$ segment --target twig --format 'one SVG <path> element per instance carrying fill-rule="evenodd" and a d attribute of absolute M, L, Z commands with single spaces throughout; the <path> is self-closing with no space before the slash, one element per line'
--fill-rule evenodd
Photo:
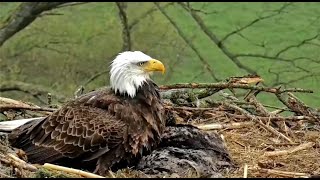
<path fill-rule="evenodd" d="M 279 146 L 286 146 L 299 145 L 299 143 L 265 143 L 266 145 Z"/>
<path fill-rule="evenodd" d="M 252 94 L 248 96 L 246 100 L 251 103 L 256 107 L 256 110 L 258 114 L 263 116 L 272 117 L 276 116 L 277 117 L 279 115 L 269 113 L 267 109 L 259 102 L 253 94 Z M 278 125 L 280 133 L 281 132 L 285 132 L 287 136 L 289 134 L 291 137 L 295 139 L 295 136 L 289 128 L 287 128 L 287 127 L 284 120 L 280 121 L 282 122 L 274 122 Z M 262 121 L 265 123 L 271 120 L 269 119 L 267 119 Z M 262 120 L 261 117 L 260 119 Z"/>
<path fill-rule="evenodd" d="M 305 120 L 313 122 L 313 119 L 311 117 L 305 116 L 296 116 L 282 117 L 278 116 L 280 117 L 264 117 L 256 116 L 260 119 L 264 121 L 266 120 L 275 121 L 298 121 Z M 247 116 L 243 115 L 232 114 L 227 112 L 225 113 L 229 116 L 233 116 L 232 117 L 240 119 L 244 119 L 248 118 Z"/>
<path fill-rule="evenodd" d="M 278 52 L 275 56 L 276 57 L 278 57 L 283 53 L 287 51 L 292 48 L 297 48 L 305 44 L 310 41 L 314 40 L 314 39 L 318 38 L 319 34 L 316 34 L 315 36 L 305 39 L 297 44 L 288 46 Z"/>
<path fill-rule="evenodd" d="M 23 165 L 23 168 L 27 169 L 31 171 L 36 171 L 37 169 L 36 167 L 32 165 L 27 163 L 19 158 L 10 153 L 6 155 L 9 155 L 7 156 L 13 159 L 15 161 Z"/>
<path fill-rule="evenodd" d="M 247 101 L 251 103 L 256 107 L 257 111 L 257 113 L 263 116 L 271 116 L 267 109 L 259 102 L 258 101 L 255 96 L 251 94 L 251 96 L 250 94 L 247 98 Z"/>
<path fill-rule="evenodd" d="M 265 152 L 265 154 L 263 155 L 268 156 L 275 156 L 286 155 L 291 154 L 295 152 L 303 150 L 309 148 L 313 147 L 315 143 L 311 142 L 307 142 L 309 143 L 305 143 L 293 148 L 286 150 L 275 151 L 269 152 Z"/>
<path fill-rule="evenodd" d="M 289 4 L 284 4 L 280 9 L 276 11 L 276 13 L 271 14 L 264 16 L 259 17 L 251 21 L 245 25 L 241 27 L 240 27 L 233 31 L 227 34 L 222 38 L 220 42 L 223 42 L 231 36 L 235 34 L 237 34 L 246 29 L 253 26 L 253 25 L 266 19 L 271 18 L 280 14 L 282 13 L 280 12 L 284 12 L 283 11 L 288 5 Z"/>
<path fill-rule="evenodd" d="M 292 172 L 284 171 L 270 169 L 260 168 L 259 170 L 264 173 L 272 174 L 285 177 L 304 177 L 306 178 L 310 176 L 309 174 L 305 173 Z"/>
<path fill-rule="evenodd" d="M 165 106 L 166 109 L 173 109 L 184 110 L 199 111 L 209 110 L 213 110 L 215 108 L 205 108 L 191 107 L 179 107 L 169 106 Z"/>
<path fill-rule="evenodd" d="M 263 106 L 265 107 L 274 109 L 282 111 L 293 111 L 291 109 L 278 107 L 270 105 L 268 105 L 264 104 Z M 270 113 L 272 113 L 271 111 Z"/>
<path fill-rule="evenodd" d="M 248 172 L 248 165 L 246 163 L 244 166 L 244 173 L 243 178 L 247 178 Z"/>
<path fill-rule="evenodd" d="M 69 173 L 71 173 L 79 175 L 90 178 L 106 178 L 102 176 L 101 176 L 91 173 L 76 169 L 70 168 L 65 167 L 52 164 L 48 163 L 46 163 L 42 166 L 45 168 L 46 168 L 62 171 Z"/>
<path fill-rule="evenodd" d="M 291 143 L 294 143 L 291 139 L 287 137 L 283 134 L 277 131 L 277 130 L 270 126 L 268 126 L 264 124 L 259 120 L 258 121 L 259 124 L 270 132 L 280 137 L 281 137 Z"/>

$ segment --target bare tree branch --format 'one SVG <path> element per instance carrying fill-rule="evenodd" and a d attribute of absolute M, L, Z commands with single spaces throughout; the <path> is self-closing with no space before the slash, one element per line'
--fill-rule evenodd
<path fill-rule="evenodd" d="M 148 10 L 148 11 L 144 13 L 140 16 L 134 20 L 130 24 L 128 28 L 130 29 L 128 30 L 132 30 L 133 27 L 138 24 L 138 23 L 149 15 L 156 11 L 157 9 L 156 7 L 152 7 L 152 8 Z M 163 10 L 164 9 L 169 6 L 174 4 L 174 2 L 170 2 L 163 6 Z"/>
<path fill-rule="evenodd" d="M 186 36 L 180 29 L 174 21 L 168 15 L 164 10 L 158 3 L 159 2 L 155 2 L 155 4 L 160 11 L 169 21 L 175 28 L 180 36 L 185 42 L 196 54 L 199 58 L 199 59 L 204 65 L 207 70 L 215 81 L 219 81 L 219 80 L 213 72 L 213 71 L 209 63 L 203 58 L 199 52 L 194 46 L 191 42 Z"/>
<path fill-rule="evenodd" d="M 25 2 L 21 3 L 17 10 L 9 17 L 6 20 L 0 29 L 0 48 L 5 42 L 5 41 L 26 27 L 34 21 L 42 12 L 50 10 L 68 2 Z"/>
<path fill-rule="evenodd" d="M 299 77 L 288 81 L 286 82 L 278 82 L 279 85 L 287 85 L 300 81 L 308 79 L 306 78 L 319 77 L 320 75 L 320 73 L 311 73 L 313 74 L 309 74 L 302 76 Z"/>
<path fill-rule="evenodd" d="M 231 36 L 235 34 L 237 34 L 246 29 L 263 20 L 271 18 L 280 14 L 290 5 L 292 4 L 290 3 L 285 3 L 280 9 L 276 10 L 275 9 L 276 13 L 265 16 L 259 17 L 253 20 L 247 24 L 227 34 L 220 40 L 219 44 L 223 42 L 229 38 Z"/>
<path fill-rule="evenodd" d="M 319 34 L 316 34 L 316 35 L 310 38 L 306 39 L 305 39 L 299 43 L 295 45 L 291 45 L 286 47 L 278 52 L 274 57 L 278 57 L 283 53 L 291 49 L 292 48 L 297 48 L 308 43 L 309 42 L 317 38 L 318 38 Z"/>
<path fill-rule="evenodd" d="M 263 42 L 259 43 L 254 42 L 247 37 L 242 34 L 241 32 L 237 32 L 237 36 L 238 35 L 242 38 L 254 45 L 259 47 L 266 48 L 267 42 L 265 41 L 261 41 Z"/>
<path fill-rule="evenodd" d="M 310 58 L 305 57 L 301 57 L 290 59 L 289 59 L 278 57 L 271 56 L 259 54 L 235 54 L 235 57 L 243 57 L 258 58 L 262 58 L 271 60 L 279 62 L 281 61 L 286 62 L 292 64 L 292 66 L 296 68 L 304 71 L 305 72 L 310 72 L 309 70 L 295 64 L 295 61 L 302 59 L 304 59 L 306 60 L 315 62 L 315 60 L 313 60 Z M 318 61 L 317 63 L 319 63 Z"/>
<path fill-rule="evenodd" d="M 183 3 L 179 3 L 186 11 L 190 13 L 190 14 L 194 20 L 199 26 L 206 35 L 211 39 L 214 44 L 218 46 L 223 53 L 234 63 L 241 69 L 245 70 L 246 71 L 251 74 L 257 74 L 257 72 L 250 68 L 244 65 L 231 53 L 212 31 L 209 30 L 209 29 L 204 23 L 200 16 L 197 15 L 192 9 L 188 9 L 186 5 Z"/>
<path fill-rule="evenodd" d="M 300 73 L 305 71 L 301 70 L 294 70 L 291 68 L 277 71 L 275 71 L 279 69 L 275 69 L 269 68 L 268 71 L 270 74 L 274 74 L 275 76 L 275 80 L 273 80 L 273 82 L 271 86 L 277 86 L 282 84 L 283 85 L 287 85 L 285 84 L 284 84 L 281 82 L 280 81 L 281 74 L 288 73 Z"/>

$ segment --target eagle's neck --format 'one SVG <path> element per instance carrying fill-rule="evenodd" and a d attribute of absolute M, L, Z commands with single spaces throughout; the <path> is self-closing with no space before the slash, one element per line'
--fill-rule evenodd
<path fill-rule="evenodd" d="M 135 97 L 138 91 L 143 85 L 145 83 L 149 80 L 150 80 L 149 75 L 145 73 L 132 72 L 127 70 L 126 73 L 121 73 L 122 71 L 115 72 L 111 74 L 110 78 L 111 88 L 113 89 L 115 93 L 133 98 Z"/>
<path fill-rule="evenodd" d="M 126 90 L 130 90 L 131 89 L 133 91 L 122 91 L 124 92 L 119 91 L 119 89 L 116 91 L 112 88 L 115 92 L 115 94 L 121 96 L 126 99 L 130 99 L 134 100 L 141 99 L 146 100 L 146 97 L 150 95 L 160 100 L 161 99 L 160 94 L 158 90 L 158 86 L 150 79 L 147 79 L 145 80 L 138 85 Z"/>

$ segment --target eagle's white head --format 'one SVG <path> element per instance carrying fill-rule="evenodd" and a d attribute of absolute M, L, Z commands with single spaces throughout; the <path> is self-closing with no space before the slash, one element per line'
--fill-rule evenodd
<path fill-rule="evenodd" d="M 127 93 L 130 97 L 134 97 L 139 87 L 143 85 L 146 80 L 150 79 L 150 74 L 155 71 L 160 71 L 163 73 L 165 72 L 165 68 L 163 64 L 158 60 L 154 59 L 147 55 L 139 51 L 127 51 L 121 53 L 112 61 L 110 73 L 110 82 L 112 89 L 116 92 L 123 94 Z"/>

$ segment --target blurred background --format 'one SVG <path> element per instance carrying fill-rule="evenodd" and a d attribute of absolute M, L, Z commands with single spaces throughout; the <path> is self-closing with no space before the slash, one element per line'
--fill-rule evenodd
<path fill-rule="evenodd" d="M 314 94 L 296 94 L 307 104 L 316 107 L 320 106 L 319 82 L 320 68 L 320 39 L 319 35 L 320 19 L 320 3 L 295 2 L 291 3 L 244 2 L 205 2 L 181 3 L 165 2 L 157 3 L 147 2 L 117 3 L 113 2 L 67 3 L 59 2 L 39 3 L 0 2 L 0 96 L 32 102 L 39 104 L 45 104 L 47 100 L 46 94 L 50 91 L 55 102 L 62 102 L 67 98 L 72 98 L 76 90 L 82 85 L 87 92 L 109 84 L 109 64 L 118 53 L 127 50 L 139 50 L 165 63 L 168 72 L 163 76 L 156 74 L 152 77 L 158 85 L 178 83 L 197 82 L 206 83 L 222 81 L 232 76 L 241 76 L 251 74 L 259 74 L 264 80 L 264 86 L 297 87 L 314 90 Z M 272 105 L 277 102 L 268 96 L 258 96 L 262 101 Z"/>

